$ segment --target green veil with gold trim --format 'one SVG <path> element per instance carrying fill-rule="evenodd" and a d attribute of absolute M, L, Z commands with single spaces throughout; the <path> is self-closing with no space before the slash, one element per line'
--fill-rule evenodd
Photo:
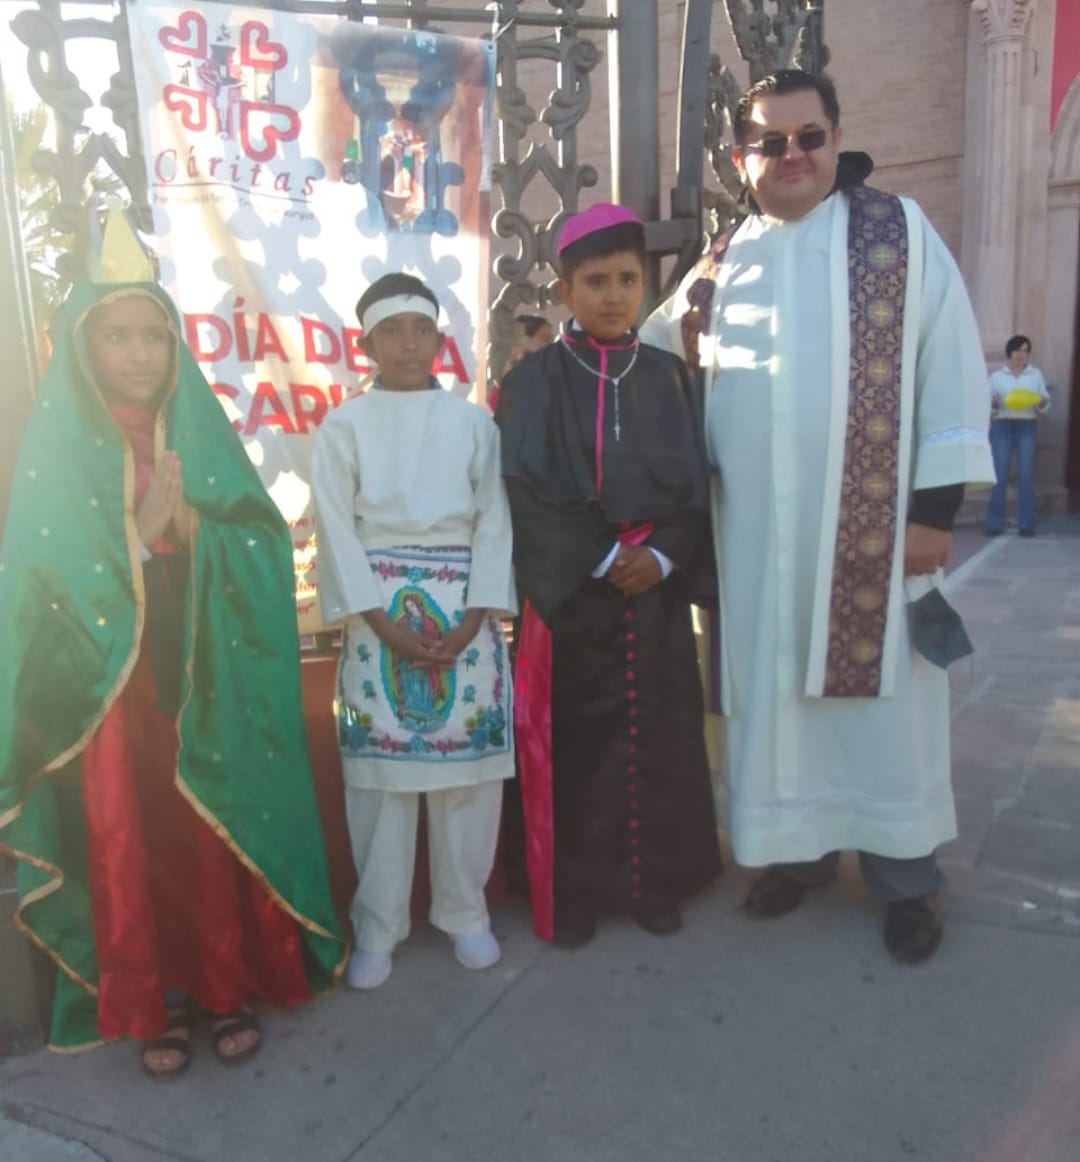
<path fill-rule="evenodd" d="M 76 285 L 54 324 L 54 348 L 20 449 L 0 557 L 0 850 L 18 859 L 18 927 L 59 966 L 51 1043 L 64 1050 L 97 1042 L 95 997 L 97 974 L 82 819 L 80 755 L 131 674 L 144 633 L 145 601 L 133 503 L 134 471 L 131 452 L 86 373 L 81 324 L 96 305 L 124 294 L 149 294 L 162 307 L 179 336 L 179 319 L 171 301 L 154 283 Z M 314 992 L 334 983 L 347 952 L 333 909 L 303 723 L 290 537 L 285 522 L 263 487 L 234 430 L 186 346 L 177 341 L 176 389 L 162 407 L 158 441 L 180 453 L 184 496 L 196 515 L 184 619 L 176 784 L 193 807 L 301 927 L 309 985 Z"/>

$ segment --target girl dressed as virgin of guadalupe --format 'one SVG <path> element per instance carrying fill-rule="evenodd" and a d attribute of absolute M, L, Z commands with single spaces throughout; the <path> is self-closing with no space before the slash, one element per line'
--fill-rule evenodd
<path fill-rule="evenodd" d="M 75 286 L 54 327 L 54 347 L 19 454 L 0 558 L 0 848 L 18 861 L 19 928 L 57 964 L 51 1043 L 67 1051 L 118 1037 L 138 1038 L 143 1069 L 157 1080 L 177 1076 L 190 1062 L 192 1025 L 199 1009 L 208 1014 L 214 1050 L 224 1064 L 250 1058 L 262 1039 L 251 1001 L 293 1006 L 335 981 L 347 953 L 333 911 L 302 719 L 290 541 L 285 523 L 260 483 L 230 423 L 180 338 L 176 310 L 153 283 Z"/>

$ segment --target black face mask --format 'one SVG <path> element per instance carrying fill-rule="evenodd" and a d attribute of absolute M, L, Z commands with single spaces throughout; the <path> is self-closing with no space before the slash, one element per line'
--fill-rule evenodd
<path fill-rule="evenodd" d="M 945 670 L 954 662 L 972 654 L 974 649 L 960 616 L 937 588 L 931 588 L 928 592 L 908 604 L 907 609 L 912 643 L 917 651 L 932 664 Z"/>

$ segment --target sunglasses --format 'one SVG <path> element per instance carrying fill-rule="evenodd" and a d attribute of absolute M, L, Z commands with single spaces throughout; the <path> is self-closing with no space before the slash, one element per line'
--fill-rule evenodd
<path fill-rule="evenodd" d="M 787 151 L 792 140 L 796 141 L 800 149 L 805 153 L 816 151 L 824 146 L 828 138 L 828 131 L 821 127 L 811 127 L 791 135 L 773 134 L 765 136 L 759 141 L 742 146 L 743 152 L 760 154 L 763 158 L 776 159 L 783 157 Z"/>

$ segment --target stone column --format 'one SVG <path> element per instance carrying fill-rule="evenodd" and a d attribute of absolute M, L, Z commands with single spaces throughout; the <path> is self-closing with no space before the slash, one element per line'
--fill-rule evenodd
<path fill-rule="evenodd" d="M 976 142 L 977 218 L 974 301 L 985 347 L 997 351 L 1016 326 L 1015 312 L 1020 174 L 1023 162 L 1021 135 L 1023 115 L 1025 54 L 1031 17 L 1037 0 L 969 0 L 983 35 L 981 131 Z"/>

